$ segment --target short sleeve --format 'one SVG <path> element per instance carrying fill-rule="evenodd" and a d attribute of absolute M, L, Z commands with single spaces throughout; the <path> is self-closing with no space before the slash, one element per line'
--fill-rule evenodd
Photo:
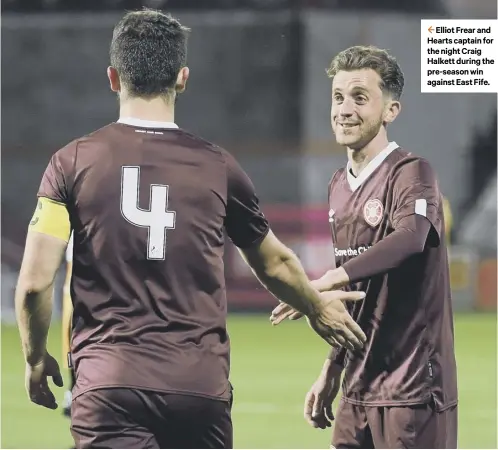
<path fill-rule="evenodd" d="M 442 199 L 436 175 L 434 171 L 426 160 L 419 158 L 412 157 L 402 162 L 395 168 L 392 191 L 392 209 L 390 219 L 395 230 L 400 221 L 406 217 L 415 214 L 425 217 L 430 221 L 433 229 L 433 234 L 437 241 L 437 246 L 441 237 L 443 224 L 442 215 Z"/>
<path fill-rule="evenodd" d="M 240 248 L 248 248 L 263 240 L 269 231 L 269 225 L 267 220 L 261 210 L 259 204 L 259 200 L 257 196 L 252 182 L 249 177 L 231 155 L 226 152 L 225 156 L 227 175 L 227 208 L 225 222 L 225 228 L 228 235 L 234 245 Z"/>
<path fill-rule="evenodd" d="M 53 155 L 43 175 L 38 192 L 38 197 L 45 197 L 60 203 L 66 204 L 68 200 L 68 190 L 59 152 Z"/>

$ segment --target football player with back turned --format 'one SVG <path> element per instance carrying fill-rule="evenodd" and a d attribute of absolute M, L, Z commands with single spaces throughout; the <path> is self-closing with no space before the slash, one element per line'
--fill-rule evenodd
<path fill-rule="evenodd" d="M 72 230 L 73 236 L 73 261 L 71 288 L 73 306 L 71 354 L 77 380 L 73 392 L 71 430 L 78 448 L 232 448 L 232 390 L 229 381 L 229 341 L 226 325 L 227 304 L 223 260 L 225 230 L 263 285 L 275 296 L 306 315 L 311 327 L 332 346 L 360 349 L 366 337 L 344 307 L 342 300 L 362 300 L 364 293 L 332 290 L 321 295 L 311 284 L 296 256 L 274 236 L 259 206 L 252 182 L 230 153 L 176 126 L 174 115 L 175 99 L 185 89 L 190 70 L 186 67 L 187 29 L 171 16 L 156 11 L 146 10 L 128 13 L 114 28 L 108 73 L 111 89 L 119 95 L 120 120 L 72 142 L 54 154 L 43 176 L 38 194 L 37 223 L 29 228 L 16 295 L 16 310 L 26 364 L 26 386 L 31 401 L 51 409 L 57 406 L 46 377 L 61 384 L 59 366 L 47 352 L 46 343 L 52 309 L 52 285 Z"/>

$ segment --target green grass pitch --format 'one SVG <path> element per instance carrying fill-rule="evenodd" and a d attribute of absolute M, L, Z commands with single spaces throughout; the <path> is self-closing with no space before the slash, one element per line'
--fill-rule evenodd
<path fill-rule="evenodd" d="M 304 322 L 284 324 L 275 328 L 270 326 L 266 315 L 230 315 L 229 328 L 232 341 L 232 379 L 235 389 L 235 401 L 233 415 L 236 448 L 329 448 L 330 430 L 315 430 L 307 425 L 302 416 L 304 396 L 320 369 L 327 352 L 326 345 L 308 329 Z M 456 316 L 456 338 L 459 391 L 459 448 L 497 448 L 497 351 L 496 314 L 466 314 Z M 17 331 L 14 326 L 2 326 L 1 408 L 1 448 L 69 448 L 72 444 L 69 428 L 69 421 L 61 416 L 61 410 L 49 411 L 31 404 L 25 396 L 23 374 L 24 369 Z M 54 324 L 50 337 L 49 347 L 53 355 L 60 358 L 60 325 Z M 62 401 L 63 389 L 56 388 L 55 392 L 58 399 Z"/>

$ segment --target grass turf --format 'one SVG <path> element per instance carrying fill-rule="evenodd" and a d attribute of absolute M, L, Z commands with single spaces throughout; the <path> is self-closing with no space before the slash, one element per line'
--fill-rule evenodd
<path fill-rule="evenodd" d="M 327 351 L 326 346 L 307 327 L 305 323 L 286 323 L 276 328 L 269 326 L 267 315 L 230 315 L 229 328 L 232 341 L 232 379 L 235 389 L 235 401 L 233 413 L 235 441 L 236 448 L 329 448 L 330 430 L 314 430 L 307 425 L 302 417 L 304 395 L 317 375 Z M 496 314 L 466 314 L 456 316 L 456 338 L 459 391 L 459 448 L 497 448 L 497 351 Z M 1 448 L 69 448 L 72 444 L 68 420 L 62 417 L 61 410 L 50 411 L 29 403 L 24 391 L 24 368 L 17 331 L 13 325 L 2 325 L 1 362 Z M 61 357 L 60 326 L 54 323 L 50 336 L 49 348 L 54 356 Z M 57 398 L 62 401 L 64 389 L 54 388 Z"/>

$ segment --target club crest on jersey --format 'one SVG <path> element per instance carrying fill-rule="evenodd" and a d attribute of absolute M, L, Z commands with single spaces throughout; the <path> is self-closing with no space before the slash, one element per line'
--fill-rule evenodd
<path fill-rule="evenodd" d="M 369 199 L 365 204 L 363 210 L 365 221 L 370 225 L 374 227 L 378 225 L 381 221 L 383 216 L 384 210 L 383 205 L 380 200 L 376 199 Z"/>

